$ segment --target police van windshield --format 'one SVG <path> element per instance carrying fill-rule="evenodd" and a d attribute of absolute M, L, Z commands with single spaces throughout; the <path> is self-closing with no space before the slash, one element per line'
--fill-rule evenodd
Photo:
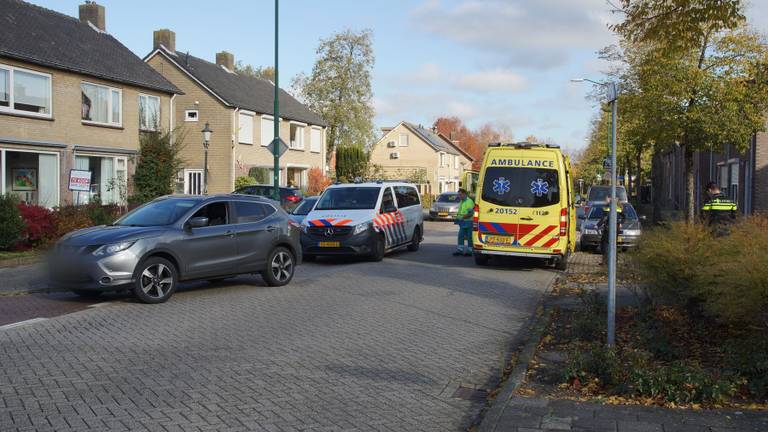
<path fill-rule="evenodd" d="M 357 210 L 374 209 L 378 200 L 380 188 L 376 187 L 339 187 L 327 189 L 320 199 L 314 210 Z"/>
<path fill-rule="evenodd" d="M 560 203 L 560 197 L 558 177 L 558 171 L 553 169 L 531 168 L 490 167 L 486 169 L 483 183 L 482 200 L 499 206 L 520 207 L 528 207 L 533 208 L 554 205 Z"/>

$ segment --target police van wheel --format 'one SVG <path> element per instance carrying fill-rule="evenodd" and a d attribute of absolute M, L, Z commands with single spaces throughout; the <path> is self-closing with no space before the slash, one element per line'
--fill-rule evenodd
<path fill-rule="evenodd" d="M 484 266 L 488 265 L 489 259 L 489 257 L 485 255 L 477 253 L 475 253 L 474 256 L 474 260 L 476 265 L 480 266 Z"/>
<path fill-rule="evenodd" d="M 414 230 L 413 236 L 411 241 L 407 247 L 409 251 L 414 252 L 418 251 L 420 247 L 421 237 L 420 227 L 419 229 L 418 225 Z"/>
<path fill-rule="evenodd" d="M 385 253 L 385 240 L 383 236 L 378 236 L 374 243 L 373 250 L 370 256 L 370 260 L 375 262 L 382 261 L 384 257 Z"/>

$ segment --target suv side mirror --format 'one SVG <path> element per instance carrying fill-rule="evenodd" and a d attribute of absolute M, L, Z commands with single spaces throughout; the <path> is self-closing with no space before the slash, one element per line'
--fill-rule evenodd
<path fill-rule="evenodd" d="M 205 227 L 209 225 L 209 218 L 205 217 L 193 217 L 186 224 L 189 229 Z"/>

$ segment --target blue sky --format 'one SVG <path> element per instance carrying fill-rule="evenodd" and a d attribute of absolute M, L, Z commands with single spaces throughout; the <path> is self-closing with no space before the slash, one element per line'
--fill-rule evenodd
<path fill-rule="evenodd" d="M 614 18 L 605 0 L 282 0 L 280 6 L 280 55 L 281 87 L 287 87 L 292 76 L 312 69 L 319 39 L 348 28 L 355 30 L 367 28 L 373 30 L 376 61 L 373 76 L 374 101 L 377 127 L 392 125 L 401 120 L 429 125 L 440 115 L 457 115 L 473 128 L 489 122 L 505 127 L 519 140 L 531 134 L 554 141 L 571 150 L 583 147 L 590 120 L 596 110 L 594 103 L 585 99 L 589 86 L 570 83 L 569 78 L 586 76 L 597 79 L 606 65 L 597 60 L 596 51 L 616 40 L 605 26 Z M 213 61 L 217 51 L 228 50 L 238 60 L 258 66 L 273 64 L 273 0 L 225 0 L 215 1 L 189 0 L 99 0 L 106 7 L 107 31 L 142 58 L 152 49 L 152 30 L 166 27 L 176 32 L 177 49 Z M 768 0 L 752 0 L 747 16 L 763 31 L 768 25 Z M 36 4 L 77 17 L 78 0 L 31 0 Z"/>

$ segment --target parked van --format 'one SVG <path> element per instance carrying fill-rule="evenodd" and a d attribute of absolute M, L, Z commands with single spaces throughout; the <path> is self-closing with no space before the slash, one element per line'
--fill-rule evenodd
<path fill-rule="evenodd" d="M 491 144 L 485 154 L 478 185 L 474 218 L 473 248 L 476 265 L 485 265 L 491 256 L 512 256 L 542 258 L 553 262 L 558 269 L 566 270 L 569 255 L 575 250 L 576 236 L 575 210 L 569 157 L 562 154 L 558 146 L 523 142 L 511 144 Z"/>
<path fill-rule="evenodd" d="M 301 240 L 305 259 L 311 259 L 319 255 L 356 255 L 367 256 L 376 261 L 380 261 L 388 251 L 406 247 L 412 251 L 418 250 L 423 236 L 423 214 L 420 196 L 417 189 L 413 184 L 400 182 L 378 182 L 374 183 L 339 184 L 331 186 L 325 190 L 302 224 L 303 235 Z"/>

